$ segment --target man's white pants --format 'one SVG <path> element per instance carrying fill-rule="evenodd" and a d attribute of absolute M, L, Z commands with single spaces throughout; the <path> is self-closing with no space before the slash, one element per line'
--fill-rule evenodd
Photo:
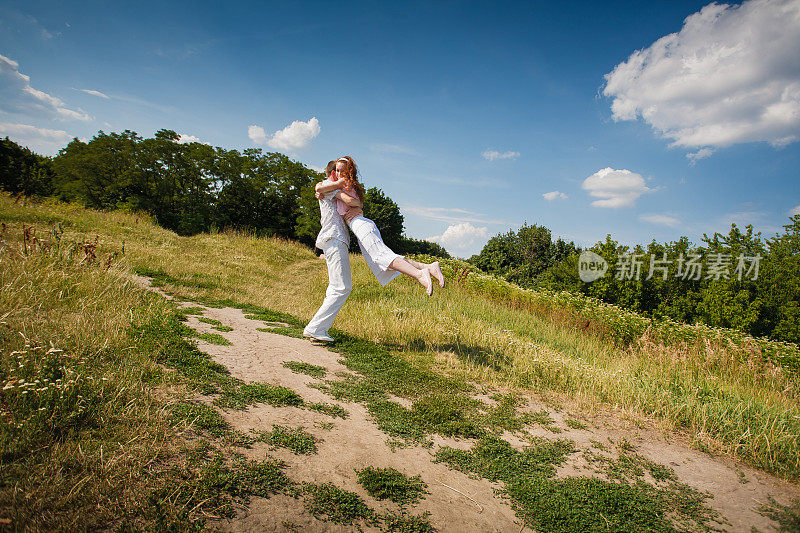
<path fill-rule="evenodd" d="M 324 301 L 315 315 L 305 328 L 304 333 L 311 336 L 326 336 L 338 313 L 347 299 L 352 289 L 352 280 L 348 246 L 343 242 L 337 239 L 329 239 L 325 244 L 323 250 L 328 268 L 329 283 Z"/>

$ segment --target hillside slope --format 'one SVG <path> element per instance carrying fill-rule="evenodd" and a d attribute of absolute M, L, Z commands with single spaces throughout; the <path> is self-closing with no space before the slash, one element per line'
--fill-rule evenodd
<path fill-rule="evenodd" d="M 714 339 L 674 344 L 647 333 L 623 343 L 609 335 L 603 322 L 587 325 L 574 308 L 557 301 L 549 305 L 491 294 L 450 264 L 448 286 L 428 299 L 420 287 L 400 279 L 381 289 L 360 257 L 353 256 L 354 291 L 336 322 L 342 364 L 322 355 L 305 354 L 303 339 L 287 339 L 302 356 L 290 359 L 310 364 L 324 360 L 326 374 L 347 367 L 353 376 L 294 385 L 306 403 L 323 393 L 375 435 L 386 434 L 389 458 L 392 446 L 412 451 L 428 445 L 441 465 L 499 482 L 508 493 L 518 518 L 543 530 L 565 518 L 547 515 L 554 502 L 535 497 L 538 490 L 560 495 L 567 508 L 581 509 L 576 494 L 591 494 L 605 521 L 632 528 L 639 512 L 685 496 L 687 504 L 670 523 L 666 509 L 647 518 L 651 526 L 702 529 L 714 523 L 713 508 L 735 529 L 769 523 L 749 505 L 736 515 L 739 499 L 771 494 L 785 504 L 798 494 L 795 487 L 730 461 L 709 458 L 702 450 L 720 452 L 791 480 L 798 478 L 798 438 L 800 419 L 794 373 L 777 364 L 756 344 L 737 345 Z M 230 234 L 178 237 L 140 216 L 89 211 L 61 204 L 23 205 L 1 198 L 0 219 L 5 223 L 3 263 L 22 264 L 56 245 L 73 250 L 72 259 L 83 268 L 93 262 L 99 276 L 147 275 L 171 296 L 190 301 L 207 321 L 191 318 L 188 324 L 202 335 L 198 346 L 229 371 L 234 381 L 203 363 L 204 372 L 168 357 L 156 360 L 176 371 L 191 404 L 208 406 L 232 429 L 270 431 L 272 422 L 302 425 L 332 447 L 337 440 L 307 426 L 315 421 L 293 407 L 268 407 L 244 386 L 257 381 L 258 350 L 271 345 L 264 335 L 295 335 L 320 304 L 327 281 L 325 266 L 309 249 L 292 242 Z M 216 343 L 234 342 L 244 323 L 226 324 L 215 314 L 218 307 L 250 309 L 252 319 L 270 322 L 248 341 L 255 351 L 232 350 L 226 360 Z M 446 531 L 447 519 L 430 503 L 414 509 L 432 511 L 431 523 Z M 513 470 L 536 464 L 543 476 L 532 479 Z M 609 498 L 637 502 L 625 511 L 613 511 Z M 585 524 L 591 507 L 572 516 L 575 531 Z M 305 488 L 305 500 L 316 502 L 324 488 Z M 701 463 L 705 472 L 719 472 L 715 479 L 692 478 Z M 440 499 L 443 490 L 426 473 L 423 478 Z M 337 473 L 349 488 L 357 488 L 352 473 Z M 272 386 L 294 374 L 278 366 L 270 376 L 283 375 Z M 638 481 L 649 483 L 650 490 L 626 493 Z M 707 502 L 697 490 L 712 490 L 716 496 Z M 407 474 L 425 473 L 410 462 Z M 8 281 L 29 275 L 23 267 Z M 23 224 L 37 229 L 23 238 Z M 610 485 L 596 484 L 581 469 Z M 736 476 L 760 481 L 741 485 Z M 247 365 L 237 356 L 257 357 Z M 284 354 L 269 364 L 289 362 Z M 655 429 L 668 430 L 669 443 Z M 475 505 L 453 492 L 464 506 Z M 543 454 L 532 464 L 531 453 Z M 346 430 L 340 447 L 349 443 Z M 504 456 L 503 466 L 492 462 Z"/>

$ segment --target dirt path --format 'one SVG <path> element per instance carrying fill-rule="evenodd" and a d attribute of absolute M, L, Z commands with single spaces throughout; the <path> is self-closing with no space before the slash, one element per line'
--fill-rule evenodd
<path fill-rule="evenodd" d="M 233 344 L 226 347 L 198 340 L 198 347 L 228 368 L 233 376 L 247 382 L 261 382 L 288 387 L 308 401 L 338 404 L 349 412 L 349 419 L 335 419 L 318 412 L 291 407 L 274 407 L 260 403 L 243 410 L 222 410 L 223 416 L 235 429 L 247 434 L 252 430 L 271 430 L 273 424 L 303 428 L 321 440 L 316 455 L 296 455 L 285 449 L 271 449 L 267 444 L 257 443 L 243 452 L 249 459 L 262 460 L 269 454 L 288 463 L 287 474 L 296 481 L 329 482 L 359 495 L 376 511 L 397 510 L 397 506 L 374 500 L 358 482 L 355 470 L 366 467 L 393 467 L 409 476 L 420 475 L 431 493 L 409 510 L 416 515 L 429 511 L 431 524 L 442 532 L 511 532 L 530 531 L 516 516 L 507 499 L 495 493 L 501 484 L 473 478 L 431 460 L 439 444 L 468 449 L 471 440 L 454 440 L 435 437 L 432 449 L 416 446 L 392 449 L 387 443 L 387 436 L 378 429 L 363 405 L 349 402 L 337 402 L 321 391 L 308 385 L 323 381 L 293 371 L 281 365 L 288 361 L 299 361 L 326 367 L 329 380 L 338 372 L 349 372 L 339 361 L 340 355 L 301 339 L 259 331 L 265 323 L 247 318 L 239 308 L 203 308 L 202 317 L 216 320 L 234 329 L 220 334 Z M 547 409 L 560 433 L 538 426 L 527 428 L 531 434 L 549 438 L 566 438 L 574 441 L 578 449 L 587 449 L 593 442 L 620 442 L 625 439 L 637 448 L 637 452 L 656 462 L 673 468 L 679 479 L 696 489 L 714 494 L 708 503 L 726 519 L 724 529 L 732 531 L 771 531 L 776 528 L 772 521 L 757 512 L 757 507 L 771 496 L 784 505 L 800 496 L 796 486 L 724 458 L 716 458 L 690 448 L 677 437 L 667 438 L 654 429 L 644 429 L 611 417 L 593 419 L 586 429 L 570 429 L 564 422 L 564 413 L 546 407 L 531 396 L 527 409 L 538 411 Z M 217 523 L 220 529 L 228 531 L 291 531 L 290 524 L 300 531 L 355 531 L 353 526 L 342 526 L 318 520 L 305 510 L 301 500 L 285 496 L 274 496 L 268 499 L 255 498 L 236 519 Z M 559 471 L 559 475 L 588 475 L 589 464 L 578 452 Z M 201 333 L 220 333 L 192 314 L 187 324 Z M 527 444 L 507 434 L 506 439 L 517 448 Z M 186 307 L 200 305 L 186 302 L 179 305 Z M 141 285 L 149 285 L 146 279 L 139 279 Z"/>

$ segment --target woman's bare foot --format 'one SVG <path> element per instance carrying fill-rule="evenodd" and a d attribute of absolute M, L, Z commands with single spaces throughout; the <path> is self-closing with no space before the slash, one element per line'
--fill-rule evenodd
<path fill-rule="evenodd" d="M 432 295 L 433 284 L 431 279 L 431 275 L 428 269 L 420 269 L 419 271 L 420 273 L 417 279 L 421 285 L 425 288 L 428 295 Z"/>
<path fill-rule="evenodd" d="M 444 288 L 445 284 L 445 280 L 438 261 L 436 261 L 427 265 L 427 268 L 433 277 L 438 280 L 440 287 Z"/>

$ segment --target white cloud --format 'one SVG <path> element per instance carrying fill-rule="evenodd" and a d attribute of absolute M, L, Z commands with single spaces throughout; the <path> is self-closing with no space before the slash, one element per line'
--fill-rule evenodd
<path fill-rule="evenodd" d="M 690 161 L 690 165 L 695 165 L 697 161 L 709 157 L 713 154 L 715 150 L 708 148 L 703 148 L 698 151 L 686 154 L 686 156 Z"/>
<path fill-rule="evenodd" d="M 88 89 L 80 89 L 80 91 L 84 92 L 91 95 L 97 96 L 104 99 L 109 99 L 110 97 L 100 91 Z"/>
<path fill-rule="evenodd" d="M 300 121 L 294 121 L 288 126 L 281 130 L 276 131 L 268 140 L 265 131 L 262 127 L 255 125 L 248 126 L 248 136 L 257 144 L 266 144 L 270 147 L 277 150 L 294 151 L 302 149 L 308 146 L 313 138 L 317 136 L 321 130 L 318 119 L 313 117 L 306 122 Z"/>
<path fill-rule="evenodd" d="M 568 195 L 557 190 L 549 192 L 542 194 L 543 198 L 548 201 L 552 201 L 558 199 L 567 199 Z"/>
<path fill-rule="evenodd" d="M 266 141 L 266 134 L 265 130 L 261 127 L 256 125 L 250 125 L 248 128 L 248 136 L 254 143 L 259 144 L 264 144 Z"/>
<path fill-rule="evenodd" d="M 453 223 L 458 223 L 469 222 L 481 224 L 500 224 L 507 225 L 512 223 L 506 221 L 485 219 L 482 214 L 458 208 L 429 207 L 408 205 L 405 205 L 400 207 L 402 212 L 420 216 L 431 219 Z"/>
<path fill-rule="evenodd" d="M 584 180 L 582 189 L 589 191 L 590 195 L 600 199 L 592 202 L 592 206 L 610 208 L 631 207 L 641 195 L 653 191 L 645 185 L 645 179 L 639 174 L 624 169 L 616 170 L 608 167 L 598 171 Z"/>
<path fill-rule="evenodd" d="M 476 227 L 467 222 L 449 226 L 441 235 L 427 238 L 426 240 L 440 244 L 449 251 L 465 251 L 473 248 L 482 241 L 488 238 L 488 227 Z"/>
<path fill-rule="evenodd" d="M 31 125 L 12 123 L 0 123 L 0 137 L 8 136 L 13 141 L 23 146 L 26 146 L 35 152 L 42 155 L 53 155 L 72 140 L 74 137 L 63 130 L 56 130 L 36 127 Z"/>
<path fill-rule="evenodd" d="M 790 216 L 800 215 L 800 205 L 799 205 L 790 210 L 789 215 Z"/>
<path fill-rule="evenodd" d="M 676 227 L 680 225 L 680 220 L 674 217 L 666 215 L 660 214 L 646 214 L 638 216 L 640 220 L 654 224 L 661 225 L 665 225 L 671 227 Z"/>
<path fill-rule="evenodd" d="M 511 151 L 501 152 L 494 150 L 487 150 L 482 153 L 482 157 L 490 161 L 493 161 L 499 159 L 514 159 L 520 156 L 520 152 Z"/>
<path fill-rule="evenodd" d="M 640 117 L 675 146 L 691 148 L 720 148 L 738 143 L 766 141 L 778 147 L 800 140 L 800 5 L 797 0 L 749 0 L 740 5 L 710 4 L 686 19 L 680 32 L 664 36 L 647 48 L 635 52 L 606 76 L 604 95 L 613 98 L 611 109 L 615 120 L 635 120 Z"/>
<path fill-rule="evenodd" d="M 88 121 L 92 118 L 81 109 L 75 110 L 69 109 L 62 100 L 32 87 L 29 76 L 20 73 L 18 63 L 0 54 L 0 110 L 9 113 L 27 115 L 34 114 L 46 118 L 60 120 L 75 120 Z"/>
<path fill-rule="evenodd" d="M 193 143 L 197 142 L 208 145 L 211 143 L 202 142 L 199 138 L 195 136 L 181 133 L 177 142 L 180 144 Z"/>

